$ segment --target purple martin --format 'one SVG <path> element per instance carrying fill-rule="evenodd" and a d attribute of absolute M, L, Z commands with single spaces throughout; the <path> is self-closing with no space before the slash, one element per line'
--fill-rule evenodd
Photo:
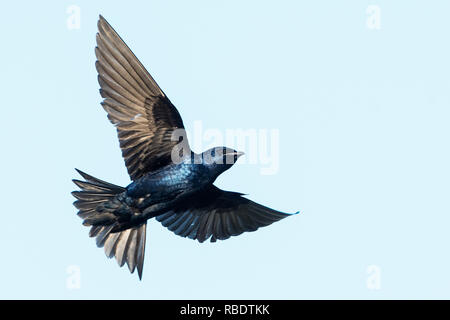
<path fill-rule="evenodd" d="M 290 215 L 264 206 L 247 199 L 241 193 L 224 191 L 212 184 L 220 174 L 230 168 L 243 153 L 226 147 L 215 147 L 198 155 L 190 150 L 184 131 L 184 126 L 180 114 L 138 59 L 106 20 L 100 15 L 96 40 L 96 66 L 103 107 L 110 121 L 116 128 L 125 164 L 132 182 L 126 187 L 118 186 L 93 177 L 77 169 L 84 180 L 72 180 L 81 190 L 71 192 L 76 199 L 74 206 L 79 210 L 78 215 L 83 221 L 83 225 L 90 227 L 89 237 L 95 237 L 97 246 L 103 247 L 108 258 L 115 256 L 121 268 L 126 262 L 131 273 L 136 269 L 141 280 L 143 269 L 147 220 L 153 218 L 179 236 L 196 239 L 200 242 L 222 240 L 269 225 Z"/>

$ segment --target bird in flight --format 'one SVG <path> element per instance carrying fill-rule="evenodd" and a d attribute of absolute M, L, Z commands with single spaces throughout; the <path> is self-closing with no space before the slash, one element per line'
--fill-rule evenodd
<path fill-rule="evenodd" d="M 73 205 L 79 210 L 78 215 L 83 221 L 83 225 L 90 227 L 89 237 L 95 237 L 97 247 L 103 247 L 108 258 L 115 257 L 121 268 L 126 262 L 131 273 L 136 269 L 141 280 L 142 278 L 146 236 L 146 224 L 148 219 L 154 218 L 177 235 L 194 239 L 200 242 L 222 240 L 258 229 L 291 215 L 271 209 L 247 199 L 241 193 L 224 191 L 212 184 L 220 174 L 230 168 L 243 153 L 226 147 L 216 147 L 199 154 L 190 150 L 184 131 L 184 126 L 180 114 L 144 67 L 125 43 L 104 18 L 99 17 L 95 51 L 100 93 L 103 99 L 101 104 L 107 113 L 109 119 L 116 128 L 125 164 L 132 182 L 126 187 L 118 186 L 93 177 L 77 169 L 83 180 L 72 180 L 81 189 L 71 193 L 77 199 Z"/>

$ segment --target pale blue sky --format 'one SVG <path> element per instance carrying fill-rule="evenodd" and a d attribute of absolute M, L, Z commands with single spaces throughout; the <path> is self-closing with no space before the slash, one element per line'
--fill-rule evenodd
<path fill-rule="evenodd" d="M 161 1 L 20 1 L 4 3 L 0 12 L 2 125 L 1 187 L 2 210 L 0 298 L 117 299 L 171 299 L 432 298 L 450 298 L 450 167 L 450 88 L 449 1 L 308 1 L 194 1 Z M 101 106 L 94 64 L 96 21 L 101 13 L 122 36 L 179 110 L 189 131 L 199 119 L 205 127 L 221 130 L 232 128 L 279 129 L 280 140 L 279 169 L 276 175 L 260 175 L 261 164 L 235 166 L 216 181 L 219 187 L 249 194 L 249 198 L 285 212 L 303 212 L 263 229 L 221 242 L 202 244 L 176 236 L 154 221 L 149 223 L 143 282 L 104 256 L 81 223 L 72 204 L 72 178 L 76 177 L 75 167 L 115 184 L 125 185 L 129 183 L 114 130 Z M 378 5 L 381 10 L 381 30 L 370 30 L 366 25 L 368 5 Z M 73 4 L 81 8 L 81 29 L 68 30 L 66 8 Z M 368 266 L 375 265 L 381 270 L 381 287 L 376 291 L 366 286 Z M 80 271 L 80 289 L 66 288 L 68 266 L 77 266 Z"/>

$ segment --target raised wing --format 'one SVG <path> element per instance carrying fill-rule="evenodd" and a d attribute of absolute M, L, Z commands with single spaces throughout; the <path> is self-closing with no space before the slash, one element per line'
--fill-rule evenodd
<path fill-rule="evenodd" d="M 156 217 L 163 225 L 176 234 L 180 236 L 198 240 L 199 242 L 203 242 L 211 237 L 211 242 L 215 242 L 217 239 L 224 240 L 232 236 L 236 236 L 246 232 L 256 231 L 260 227 L 264 227 L 291 215 L 277 211 L 261 205 L 245 198 L 239 193 L 224 191 L 212 185 L 208 189 L 198 193 L 185 201 L 172 210 Z"/>
<path fill-rule="evenodd" d="M 116 126 L 121 149 L 128 172 L 132 180 L 136 180 L 146 173 L 157 169 L 168 164 L 172 161 L 171 155 L 174 148 L 182 139 L 188 148 L 187 140 L 185 136 L 176 141 L 171 137 L 175 130 L 184 128 L 181 116 L 148 72 L 120 37 L 101 15 L 98 22 L 97 45 L 95 51 L 97 59 L 96 66 L 98 73 L 98 81 L 100 85 L 100 93 L 103 98 L 102 106 L 107 111 L 109 120 Z"/>

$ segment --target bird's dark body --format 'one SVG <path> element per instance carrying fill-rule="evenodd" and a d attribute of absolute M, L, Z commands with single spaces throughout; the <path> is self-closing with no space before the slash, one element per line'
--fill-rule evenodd
<path fill-rule="evenodd" d="M 189 161 L 190 160 L 177 164 L 171 164 L 155 171 L 146 174 L 126 187 L 127 191 L 127 195 L 133 198 L 140 198 L 152 193 L 156 195 L 155 201 L 159 201 L 160 194 L 175 194 L 194 191 L 214 181 L 210 170 L 202 164 L 196 164 Z"/>
<path fill-rule="evenodd" d="M 118 200 L 128 207 L 130 211 L 122 210 L 117 217 L 122 223 L 114 228 L 111 232 L 117 232 L 130 227 L 136 226 L 149 219 L 157 216 L 169 210 L 189 197 L 200 199 L 202 196 L 202 191 L 215 181 L 216 175 L 216 171 L 202 164 L 197 164 L 189 159 L 177 164 L 172 163 L 157 170 L 146 174 L 142 177 L 132 182 L 126 187 L 124 192 L 118 195 L 113 201 Z"/>
<path fill-rule="evenodd" d="M 73 203 L 79 211 L 78 216 L 83 219 L 83 225 L 91 227 L 89 235 L 96 238 L 97 246 L 103 247 L 108 258 L 115 256 L 120 266 L 127 264 L 132 274 L 136 268 L 141 279 L 143 268 L 147 220 L 154 218 L 177 235 L 204 242 L 209 239 L 213 242 L 226 239 L 267 226 L 290 215 L 261 205 L 246 198 L 240 193 L 221 190 L 212 184 L 219 175 L 230 168 L 243 153 L 226 147 L 216 147 L 199 154 L 192 152 L 185 136 L 182 118 L 177 110 L 137 58 L 105 19 L 101 15 L 98 24 L 96 55 L 96 66 L 101 95 L 104 99 L 101 104 L 108 114 L 108 118 L 116 128 L 123 157 L 132 182 L 125 188 L 99 179 L 77 170 L 85 180 L 72 180 L 81 189 L 72 193 L 77 200 Z"/>

